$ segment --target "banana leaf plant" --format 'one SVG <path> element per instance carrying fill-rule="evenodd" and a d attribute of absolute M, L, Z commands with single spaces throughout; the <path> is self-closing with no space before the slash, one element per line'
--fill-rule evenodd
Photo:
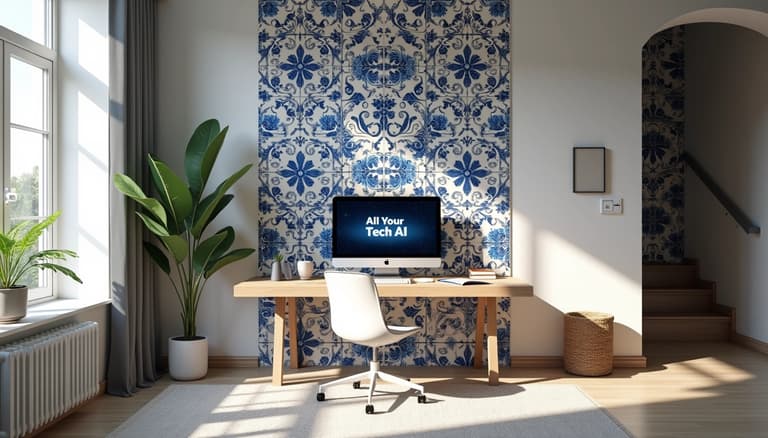
<path fill-rule="evenodd" d="M 115 188 L 138 204 L 137 215 L 149 231 L 157 238 L 156 243 L 145 241 L 143 246 L 152 260 L 169 278 L 181 307 L 181 317 L 185 338 L 196 338 L 196 317 L 200 298 L 207 280 L 220 269 L 253 253 L 253 247 L 230 250 L 235 238 L 235 231 L 231 226 L 227 226 L 206 237 L 205 232 L 208 226 L 233 199 L 234 195 L 225 193 L 253 166 L 248 164 L 218 184 L 214 190 L 204 196 L 210 175 L 229 128 L 220 129 L 219 121 L 212 119 L 202 123 L 196 128 L 187 145 L 184 162 L 186 181 L 179 177 L 163 162 L 150 155 L 148 161 L 155 196 L 148 196 L 133 179 L 123 174 L 115 174 L 114 179 Z"/>

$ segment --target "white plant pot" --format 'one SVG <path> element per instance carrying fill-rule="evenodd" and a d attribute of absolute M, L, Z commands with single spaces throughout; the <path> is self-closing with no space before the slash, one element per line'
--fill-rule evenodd
<path fill-rule="evenodd" d="M 301 260 L 297 262 L 297 269 L 300 279 L 304 280 L 311 279 L 314 269 L 314 265 L 313 261 L 309 260 Z"/>
<path fill-rule="evenodd" d="M 200 336 L 193 339 L 186 339 L 182 337 L 173 337 L 169 338 L 168 348 L 169 352 L 169 368 L 170 376 L 175 380 L 195 380 L 203 378 L 207 374 L 208 366 L 208 343 L 207 338 Z"/>
<path fill-rule="evenodd" d="M 0 289 L 0 323 L 10 323 L 15 322 L 21 319 L 26 315 L 27 309 L 28 289 L 25 285 L 21 287 L 17 287 L 5 289 Z"/>

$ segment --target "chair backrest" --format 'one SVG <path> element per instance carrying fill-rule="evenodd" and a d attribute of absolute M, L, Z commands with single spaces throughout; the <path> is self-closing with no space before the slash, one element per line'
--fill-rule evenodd
<path fill-rule="evenodd" d="M 377 289 L 372 277 L 366 273 L 352 272 L 326 271 L 325 276 L 330 306 L 332 331 L 341 338 L 352 342 L 363 342 L 389 333 L 382 314 Z"/>

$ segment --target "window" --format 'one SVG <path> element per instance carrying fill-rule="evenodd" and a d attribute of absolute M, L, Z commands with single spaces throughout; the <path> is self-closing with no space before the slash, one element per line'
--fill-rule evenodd
<path fill-rule="evenodd" d="M 0 118 L 2 122 L 0 179 L 3 183 L 2 226 L 7 229 L 22 221 L 36 221 L 53 213 L 53 162 L 54 140 L 53 124 L 54 82 L 54 66 L 55 52 L 51 51 L 51 0 L 0 0 L 0 93 Z M 29 288 L 30 301 L 53 296 L 52 275 L 49 271 L 33 271 L 23 281 Z M 38 243 L 40 249 L 52 247 L 53 237 L 48 231 Z"/>

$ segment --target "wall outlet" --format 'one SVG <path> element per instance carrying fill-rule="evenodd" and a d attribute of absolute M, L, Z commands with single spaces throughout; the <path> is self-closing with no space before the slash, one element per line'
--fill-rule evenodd
<path fill-rule="evenodd" d="M 622 197 L 617 199 L 600 199 L 600 213 L 606 215 L 619 215 L 623 213 L 623 201 Z"/>

